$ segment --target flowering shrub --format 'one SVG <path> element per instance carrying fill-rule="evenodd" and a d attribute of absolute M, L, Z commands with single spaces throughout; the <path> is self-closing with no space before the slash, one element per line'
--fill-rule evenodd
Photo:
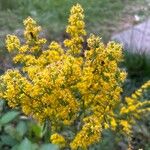
<path fill-rule="evenodd" d="M 123 106 L 121 100 L 122 85 L 126 77 L 126 72 L 122 70 L 117 65 L 123 60 L 122 49 L 121 45 L 114 42 L 110 42 L 106 45 L 104 45 L 99 37 L 92 35 L 87 39 L 87 51 L 83 47 L 84 37 L 86 34 L 84 20 L 83 10 L 79 4 L 76 5 L 72 7 L 68 25 L 66 31 L 70 36 L 69 39 L 64 40 L 64 45 L 60 45 L 59 43 L 54 41 L 49 44 L 45 38 L 40 38 L 38 33 L 42 30 L 33 19 L 29 17 L 24 21 L 25 29 L 24 34 L 25 42 L 21 43 L 17 36 L 13 35 L 8 35 L 6 41 L 7 48 L 13 57 L 14 63 L 18 64 L 18 67 L 8 70 L 5 74 L 0 77 L 0 97 L 8 102 L 8 105 L 13 108 L 20 108 L 24 114 L 32 117 L 40 123 L 47 123 L 50 129 L 50 141 L 55 144 L 57 144 L 62 148 L 70 148 L 74 150 L 79 148 L 86 149 L 92 144 L 98 142 L 101 138 L 101 134 L 103 130 L 108 128 L 125 133 L 129 136 L 131 135 L 132 127 L 136 120 L 140 118 L 140 115 L 148 111 L 149 111 L 149 101 L 140 102 L 139 100 L 145 90 L 150 86 L 150 81 L 145 84 L 130 97 L 126 97 L 126 102 Z M 115 113 L 117 108 L 120 113 Z"/>

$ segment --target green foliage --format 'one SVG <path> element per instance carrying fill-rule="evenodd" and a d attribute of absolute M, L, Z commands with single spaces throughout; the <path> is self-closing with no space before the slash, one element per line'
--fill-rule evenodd
<path fill-rule="evenodd" d="M 10 111 L 8 112 L 1 117 L 0 122 L 1 125 L 4 125 L 10 122 L 16 118 L 19 114 L 19 112 L 15 111 Z"/>
<path fill-rule="evenodd" d="M 132 95 L 130 94 L 132 93 L 144 83 L 150 79 L 150 56 L 144 53 L 132 52 L 128 50 L 124 50 L 124 60 L 121 65 L 121 67 L 125 68 L 128 73 L 128 77 L 126 81 L 125 82 L 123 90 L 124 91 L 122 95 L 123 97 L 128 96 Z"/>
<path fill-rule="evenodd" d="M 127 51 L 124 51 L 124 58 L 123 67 L 125 67 L 128 73 L 128 78 L 125 83 L 124 88 L 124 93 L 121 95 L 124 97 L 128 95 L 129 96 L 139 87 L 148 80 L 150 79 L 150 56 L 144 53 L 141 54 L 136 52 L 136 53 L 131 52 Z M 149 150 L 150 144 L 148 141 L 149 141 L 150 137 L 150 114 L 146 114 L 146 116 L 137 122 L 137 123 L 133 128 L 133 134 L 131 143 L 135 149 L 139 149 L 142 148 L 145 150 Z M 145 94 L 144 92 L 143 98 L 140 100 L 142 101 L 145 99 L 150 99 L 150 90 L 148 90 Z"/>
<path fill-rule="evenodd" d="M 124 63 L 124 65 L 127 69 L 127 71 L 129 75 L 132 79 L 133 76 L 133 78 L 139 76 L 137 77 L 150 76 L 150 55 L 149 55 L 145 53 L 136 52 L 124 51 L 124 59 L 125 59 L 123 63 Z"/>
<path fill-rule="evenodd" d="M 45 131 L 43 131 L 43 127 L 38 124 L 32 120 L 23 116 L 19 111 L 15 111 L 10 110 L 4 102 L 5 101 L 0 100 L 0 149 L 5 150 L 11 149 L 14 150 L 54 150 L 58 150 L 58 147 L 55 145 L 51 144 L 43 143 L 43 140 L 45 135 Z"/>
<path fill-rule="evenodd" d="M 150 114 L 147 114 L 145 118 L 141 118 L 143 119 L 139 121 L 133 129 L 134 133 L 133 131 L 132 144 L 136 150 L 137 149 L 143 148 L 145 150 L 149 150 L 150 146 L 150 141 L 149 143 L 150 135 Z"/>
<path fill-rule="evenodd" d="M 37 0 L 0 0 L 1 8 L 2 12 L 1 13 L 5 12 L 4 16 L 6 19 L 2 18 L 1 16 L 0 28 L 6 27 L 6 26 L 10 25 L 9 28 L 17 29 L 16 25 L 20 24 L 22 20 L 28 16 L 30 16 L 34 18 L 44 27 L 49 30 L 50 36 L 50 38 L 54 38 L 59 37 L 59 39 L 63 38 L 64 34 L 65 27 L 67 22 L 66 21 L 68 17 L 70 7 L 76 3 L 80 3 L 83 7 L 85 11 L 88 31 L 93 33 L 101 33 L 101 35 L 105 40 L 109 38 L 112 32 L 116 26 L 119 19 L 120 18 L 122 17 L 124 5 L 125 6 L 129 4 L 127 3 L 132 4 L 132 2 L 128 1 L 128 2 L 121 0 L 114 1 L 112 0 L 98 0 L 100 1 L 94 0 L 55 0 L 57 1 L 51 0 L 43 0 L 45 1 Z M 8 20 L 5 16 L 5 14 L 7 14 L 9 13 L 10 17 Z M 62 33 L 62 37 L 60 37 L 61 32 Z M 136 0 L 137 3 L 140 0 Z"/>

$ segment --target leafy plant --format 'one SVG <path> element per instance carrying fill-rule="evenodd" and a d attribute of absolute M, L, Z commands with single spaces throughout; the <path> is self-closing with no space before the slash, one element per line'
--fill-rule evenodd
<path fill-rule="evenodd" d="M 128 73 L 130 77 L 130 78 L 143 77 L 143 76 L 145 77 L 150 75 L 150 56 L 144 52 L 143 53 L 137 52 L 132 52 L 125 50 L 124 53 L 124 60 L 123 64 L 127 69 Z"/>
<path fill-rule="evenodd" d="M 25 42 L 21 43 L 17 36 L 13 35 L 8 35 L 6 41 L 6 46 L 13 58 L 14 63 L 19 64 L 17 68 L 8 70 L 0 79 L 1 83 L 0 88 L 0 97 L 8 102 L 8 105 L 13 108 L 21 109 L 24 114 L 33 118 L 42 125 L 47 126 L 45 141 L 50 140 L 51 143 L 59 145 L 59 148 L 66 149 L 87 149 L 92 145 L 100 141 L 102 137 L 102 132 L 106 129 L 110 129 L 119 133 L 127 135 L 130 138 L 132 134 L 132 127 L 141 116 L 142 115 L 149 111 L 149 101 L 139 101 L 150 86 L 150 80 L 144 84 L 129 97 L 126 97 L 124 105 L 122 105 L 121 100 L 122 85 L 126 77 L 126 72 L 119 68 L 119 63 L 123 60 L 122 49 L 121 45 L 114 42 L 110 42 L 106 45 L 104 45 L 100 38 L 92 34 L 85 42 L 85 35 L 86 35 L 83 11 L 82 7 L 78 4 L 72 7 L 66 31 L 69 35 L 69 38 L 64 40 L 64 44 L 62 47 L 59 43 L 52 41 L 48 47 L 47 40 L 39 36 L 41 28 L 30 16 L 24 21 L 25 29 L 24 34 Z M 8 123 L 18 114 L 14 112 L 9 113 L 2 117 L 1 122 Z M 30 139 L 24 139 L 19 147 L 23 148 L 26 144 L 28 149 L 37 147 L 28 140 Z M 5 126 L 6 131 L 10 131 L 10 135 L 13 136 L 16 130 L 9 126 Z M 87 42 L 88 51 L 83 48 L 83 43 Z M 40 135 L 37 129 L 33 127 L 32 129 L 36 131 L 36 136 Z M 25 127 L 22 123 L 19 127 L 23 128 Z M 15 138 L 19 141 L 19 135 Z M 7 116 L 11 113 L 11 117 Z M 24 135 L 24 132 L 19 134 Z"/>
<path fill-rule="evenodd" d="M 0 103 L 0 149 L 6 150 L 10 149 L 15 150 L 38 150 L 40 146 L 40 149 L 43 150 L 47 150 L 45 149 L 52 150 L 58 150 L 58 147 L 55 145 L 50 144 L 46 143 L 43 143 L 44 132 L 43 131 L 43 127 L 41 126 L 37 123 L 30 119 L 26 117 L 18 111 L 16 110 L 10 110 L 3 100 L 1 100 Z"/>

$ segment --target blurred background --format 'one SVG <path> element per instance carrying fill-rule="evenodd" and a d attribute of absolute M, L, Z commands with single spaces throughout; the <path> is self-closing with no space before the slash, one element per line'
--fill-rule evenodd
<path fill-rule="evenodd" d="M 86 27 L 89 32 L 93 32 L 98 34 L 102 36 L 104 40 L 108 40 L 111 35 L 144 20 L 148 17 L 149 13 L 150 1 L 148 0 L 46 0 L 42 1 L 38 0 L 0 0 L 0 31 L 7 32 L 14 31 L 22 28 L 22 20 L 29 16 L 31 16 L 36 19 L 39 24 L 48 31 L 49 38 L 62 38 L 63 34 L 65 30 L 65 25 L 67 24 L 67 20 L 71 6 L 74 4 L 79 3 L 81 4 L 85 11 L 85 15 Z"/>
<path fill-rule="evenodd" d="M 145 37 L 145 36 L 150 38 L 149 24 L 148 20 L 150 15 L 150 0 L 0 0 L 0 74 L 3 74 L 5 70 L 12 67 L 10 59 L 5 47 L 5 39 L 7 34 L 17 34 L 21 38 L 23 30 L 23 20 L 29 16 L 33 17 L 37 22 L 43 29 L 42 33 L 49 41 L 56 40 L 61 42 L 67 36 L 65 32 L 65 27 L 67 24 L 69 14 L 71 6 L 77 3 L 80 3 L 84 9 L 85 16 L 86 28 L 88 34 L 93 33 L 97 34 L 102 38 L 105 43 L 112 39 L 119 41 L 118 36 L 123 36 L 121 42 L 124 43 L 127 39 L 129 44 L 128 47 L 124 47 L 124 61 L 121 65 L 128 73 L 128 77 L 124 85 L 124 90 L 123 97 L 129 95 L 136 89 L 146 81 L 150 79 L 150 49 L 145 50 L 149 53 L 147 53 L 141 48 L 136 49 L 136 45 L 141 41 L 141 45 L 145 45 L 142 37 L 140 41 L 137 38 L 138 35 L 133 32 L 138 25 L 145 23 L 146 25 L 140 30 L 138 30 L 140 36 Z M 20 141 L 24 139 L 25 135 L 28 135 L 28 139 L 32 139 L 33 133 L 36 138 L 34 142 L 37 140 L 41 129 L 41 127 L 30 121 L 28 122 L 17 119 L 17 123 L 19 127 L 17 131 L 12 127 L 10 132 L 6 132 L 7 128 L 0 131 L 1 135 L 0 138 L 0 149 L 3 148 L 8 149 L 12 146 L 9 146 L 10 142 L 13 146 L 14 138 L 13 133 L 24 131 L 25 132 L 21 133 Z M 144 120 L 134 127 L 134 131 L 135 135 L 133 142 L 135 150 L 141 148 L 144 150 L 150 150 L 150 118 L 148 117 L 143 119 Z M 92 149 L 95 150 L 100 148 L 103 150 L 107 150 L 110 148 L 116 150 L 116 149 L 125 150 L 126 146 L 125 142 L 120 141 L 120 138 L 115 139 L 115 133 L 105 133 L 103 135 L 107 137 L 99 144 Z M 1 102 L 0 107 L 0 117 L 4 116 L 8 111 L 7 105 Z M 126 38 L 122 32 L 126 32 L 130 32 L 130 37 Z M 14 117 L 9 121 L 15 121 L 12 119 L 20 118 L 19 114 Z M 149 35 L 145 35 L 148 31 Z M 25 141 L 23 142 L 29 143 L 29 141 Z M 30 126 L 30 131 L 27 130 Z M 136 42 L 132 43 L 135 39 Z M 147 94 L 147 99 L 149 96 Z"/>

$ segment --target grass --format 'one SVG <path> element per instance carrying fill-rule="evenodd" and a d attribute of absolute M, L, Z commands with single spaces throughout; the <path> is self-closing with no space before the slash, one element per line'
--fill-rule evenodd
<path fill-rule="evenodd" d="M 138 0 L 132 0 L 134 1 L 126 0 L 128 1 L 122 0 L 70 0 L 56 0 L 58 1 L 50 0 L 46 0 L 42 1 L 38 0 L 32 0 L 34 1 L 29 0 L 23 1 L 25 0 L 0 0 L 1 7 L 0 10 L 0 30 L 14 30 L 18 28 L 22 28 L 22 20 L 26 18 L 27 16 L 31 16 L 37 20 L 39 24 L 40 24 L 45 28 L 48 30 L 50 38 L 52 39 L 56 38 L 59 39 L 63 38 L 66 24 L 67 24 L 67 20 L 71 6 L 77 3 L 80 3 L 83 7 L 85 11 L 86 28 L 88 29 L 88 33 L 93 32 L 102 36 L 105 41 L 109 39 L 113 31 L 116 30 L 119 21 L 122 17 L 124 13 L 124 9 L 129 5 L 135 5 L 135 3 L 142 3 Z"/>
<path fill-rule="evenodd" d="M 127 70 L 128 73 L 129 71 L 130 78 L 141 77 L 146 76 L 150 76 L 150 55 L 145 53 L 141 53 L 143 54 L 136 52 L 124 51 L 124 59 L 125 57 L 124 65 L 126 66 Z"/>
<path fill-rule="evenodd" d="M 122 91 L 124 91 L 122 96 L 124 97 L 126 96 L 130 96 L 133 92 L 147 81 L 150 80 L 150 55 L 149 55 L 145 53 L 139 54 L 141 53 L 136 52 L 132 52 L 125 50 L 123 52 L 124 56 L 124 60 L 121 65 L 121 67 L 125 68 L 128 74 L 127 79 L 125 82 L 123 89 L 125 89 Z"/>

